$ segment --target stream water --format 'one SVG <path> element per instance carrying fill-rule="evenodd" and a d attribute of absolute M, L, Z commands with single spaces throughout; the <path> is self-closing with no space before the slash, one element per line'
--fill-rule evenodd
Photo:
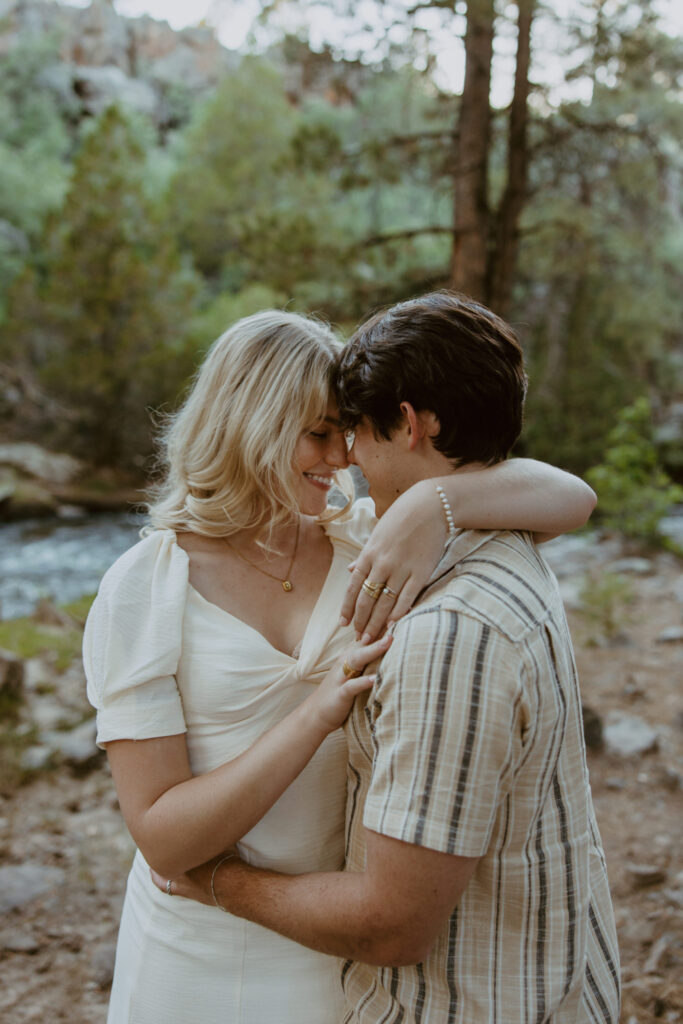
<path fill-rule="evenodd" d="M 37 519 L 0 525 L 0 620 L 30 614 L 39 600 L 48 597 L 61 605 L 96 591 L 103 574 L 116 558 L 137 541 L 142 519 L 129 513 L 119 512 L 66 521 L 54 519 Z M 683 506 L 679 507 L 659 524 L 662 530 L 683 547 Z"/>
<path fill-rule="evenodd" d="M 142 520 L 129 513 L 110 513 L 70 521 L 38 519 L 0 525 L 0 618 L 7 619 L 30 614 L 38 600 L 48 597 L 61 605 L 96 591 L 102 575 L 117 557 L 137 541 Z"/>

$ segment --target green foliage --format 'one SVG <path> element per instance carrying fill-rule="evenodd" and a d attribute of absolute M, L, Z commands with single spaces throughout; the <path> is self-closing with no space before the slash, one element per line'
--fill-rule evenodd
<path fill-rule="evenodd" d="M 532 173 L 534 196 L 525 217 L 517 300 L 520 319 L 524 322 L 532 378 L 525 439 L 536 455 L 580 471 L 600 460 L 608 433 L 619 411 L 655 382 L 664 402 L 680 392 L 683 380 L 674 358 L 681 342 L 680 257 L 683 235 L 675 196 L 680 184 L 683 107 L 675 90 L 676 64 L 680 70 L 681 44 L 657 32 L 646 6 L 638 20 L 636 7 L 622 8 L 610 19 L 597 20 L 594 40 L 582 40 L 585 59 L 576 74 L 594 79 L 591 103 L 565 103 L 554 116 L 535 120 Z"/>
<path fill-rule="evenodd" d="M 201 351 L 233 320 L 268 305 L 316 311 L 349 327 L 375 308 L 441 285 L 447 280 L 452 237 L 412 231 L 452 222 L 453 138 L 458 102 L 415 68 L 429 63 L 430 32 L 419 33 L 398 50 L 393 29 L 376 42 L 386 62 L 340 61 L 330 47 L 314 53 L 303 38 L 288 38 L 266 58 L 248 57 L 213 91 L 197 99 L 184 82 L 167 88 L 162 100 L 171 129 L 162 139 L 151 125 L 112 111 L 80 127 L 54 72 L 55 42 L 27 37 L 0 66 L 0 360 L 19 363 L 62 409 L 49 441 L 109 462 L 138 463 L 150 447 L 148 406 L 170 403 Z M 531 199 L 524 215 L 514 313 L 527 353 L 531 383 L 524 443 L 530 453 L 579 471 L 600 462 L 617 413 L 647 390 L 664 406 L 683 386 L 680 352 L 683 311 L 680 277 L 683 235 L 677 203 L 682 170 L 683 106 L 680 93 L 681 41 L 662 35 L 646 0 L 606 7 L 585 0 L 589 15 L 564 32 L 568 65 L 579 57 L 574 76 L 590 99 L 557 104 L 553 94 L 535 86 L 531 98 Z M 505 114 L 494 116 L 490 171 L 491 199 L 499 195 L 506 179 Z M 388 24 L 396 11 L 383 9 Z"/>
<path fill-rule="evenodd" d="M 194 318 L 191 327 L 191 336 L 198 352 L 204 350 L 233 323 L 239 319 L 268 308 L 282 308 L 286 303 L 286 297 L 282 294 L 274 291 L 263 285 L 253 284 L 238 292 L 221 293 L 200 310 Z"/>
<path fill-rule="evenodd" d="M 199 269 L 209 278 L 217 278 L 227 264 L 231 269 L 235 283 L 241 285 L 249 265 L 248 249 L 259 233 L 265 230 L 270 216 L 272 227 L 277 213 L 295 204 L 277 165 L 285 158 L 296 123 L 296 113 L 287 103 L 279 76 L 261 60 L 246 59 L 235 74 L 227 78 L 211 97 L 199 106 L 177 149 L 177 171 L 172 183 L 169 201 L 172 217 L 182 244 L 189 248 Z"/>
<path fill-rule="evenodd" d="M 628 535 L 652 542 L 662 542 L 658 529 L 660 521 L 674 503 L 683 500 L 683 487 L 673 484 L 659 463 L 656 449 L 654 445 L 650 403 L 642 396 L 632 405 L 623 410 L 616 425 L 608 436 L 608 446 L 602 463 L 589 470 L 585 477 L 598 494 L 598 511 L 605 524 Z"/>
<path fill-rule="evenodd" d="M 0 321 L 7 288 L 21 271 L 39 239 L 47 216 L 58 209 L 64 197 L 68 183 L 69 167 L 67 160 L 69 145 L 68 131 L 55 98 L 40 82 L 40 72 L 56 57 L 56 43 L 47 36 L 24 38 L 0 60 Z"/>
<path fill-rule="evenodd" d="M 336 106 L 319 98 L 308 98 L 296 109 L 286 102 L 281 76 L 259 59 L 246 60 L 195 113 L 195 117 L 177 145 L 178 170 L 171 184 L 169 202 L 181 245 L 188 247 L 213 290 L 238 292 L 256 282 L 292 301 L 296 308 L 322 309 L 334 319 L 357 318 L 372 304 L 393 300 L 419 288 L 425 278 L 442 275 L 449 246 L 440 238 L 424 236 L 390 245 L 364 245 L 369 236 L 416 226 L 428 218 L 438 219 L 447 211 L 442 194 L 434 194 L 428 151 L 418 142 L 405 147 L 393 141 L 397 133 L 444 125 L 441 105 L 415 72 L 365 74 L 367 82 L 352 105 Z"/>
<path fill-rule="evenodd" d="M 61 606 L 62 610 L 82 626 L 84 626 L 91 606 L 95 598 L 95 593 L 88 595 L 84 595 L 76 600 L 67 604 Z"/>
<path fill-rule="evenodd" d="M 0 622 L 0 647 L 10 651 L 23 659 L 49 653 L 54 657 L 56 669 L 61 672 L 65 670 L 80 653 L 82 644 L 82 629 L 77 626 L 71 628 L 38 623 L 32 617 L 24 617 Z"/>
<path fill-rule="evenodd" d="M 19 281 L 13 293 L 7 335 L 15 353 L 23 349 L 55 395 L 77 411 L 81 452 L 106 465 L 149 450 L 149 423 L 145 409 L 172 396 L 190 368 L 183 343 L 199 289 L 194 274 L 181 260 L 166 224 L 145 191 L 146 152 L 145 135 L 136 123 L 112 106 L 102 115 L 85 139 L 75 162 L 72 183 L 61 214 L 50 226 L 45 241 L 43 267 Z"/>
<path fill-rule="evenodd" d="M 623 636 L 624 629 L 632 620 L 630 607 L 635 599 L 634 591 L 629 581 L 619 574 L 607 572 L 586 574 L 580 595 L 581 605 L 579 613 L 588 623 L 592 632 L 588 639 L 589 644 L 616 644 Z"/>

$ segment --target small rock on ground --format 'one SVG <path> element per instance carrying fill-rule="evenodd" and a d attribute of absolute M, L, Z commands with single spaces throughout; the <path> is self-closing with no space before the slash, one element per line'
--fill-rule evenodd
<path fill-rule="evenodd" d="M 634 757 L 655 749 L 658 743 L 658 734 L 649 724 L 636 716 L 620 715 L 611 718 L 603 728 L 603 738 L 605 746 L 608 752 L 623 757 Z"/>
<path fill-rule="evenodd" d="M 4 866 L 0 867 L 0 913 L 21 907 L 50 892 L 64 881 L 65 873 L 62 869 L 51 867 L 36 863 L 27 862 L 22 864 Z"/>

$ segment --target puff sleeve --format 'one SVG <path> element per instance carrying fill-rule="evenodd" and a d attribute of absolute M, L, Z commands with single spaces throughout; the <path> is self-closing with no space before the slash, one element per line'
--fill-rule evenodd
<path fill-rule="evenodd" d="M 184 733 L 186 729 L 181 700 L 175 678 L 181 648 L 182 626 L 188 582 L 188 557 L 177 545 L 172 531 L 160 530 L 150 534 L 119 558 L 104 576 L 86 624 L 83 650 L 88 698 L 97 711 L 97 745 L 118 739 L 143 739 Z"/>

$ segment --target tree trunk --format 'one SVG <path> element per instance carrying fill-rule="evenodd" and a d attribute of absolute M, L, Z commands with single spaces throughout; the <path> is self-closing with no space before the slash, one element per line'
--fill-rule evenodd
<path fill-rule="evenodd" d="M 486 301 L 487 259 L 487 244 L 489 232 L 488 179 L 488 161 L 491 117 L 489 100 L 494 27 L 494 0 L 469 0 L 465 41 L 465 79 L 459 114 L 457 131 L 458 139 L 454 172 L 454 235 L 450 281 L 451 287 L 482 301 Z"/>
<path fill-rule="evenodd" d="M 514 92 L 510 111 L 507 162 L 507 181 L 496 219 L 496 229 L 491 253 L 487 293 L 487 302 L 500 316 L 507 317 L 509 313 L 517 261 L 519 236 L 519 220 L 526 198 L 528 170 L 528 151 L 527 132 L 528 118 L 527 101 L 529 89 L 530 39 L 535 0 L 518 0 L 518 38 Z"/>

